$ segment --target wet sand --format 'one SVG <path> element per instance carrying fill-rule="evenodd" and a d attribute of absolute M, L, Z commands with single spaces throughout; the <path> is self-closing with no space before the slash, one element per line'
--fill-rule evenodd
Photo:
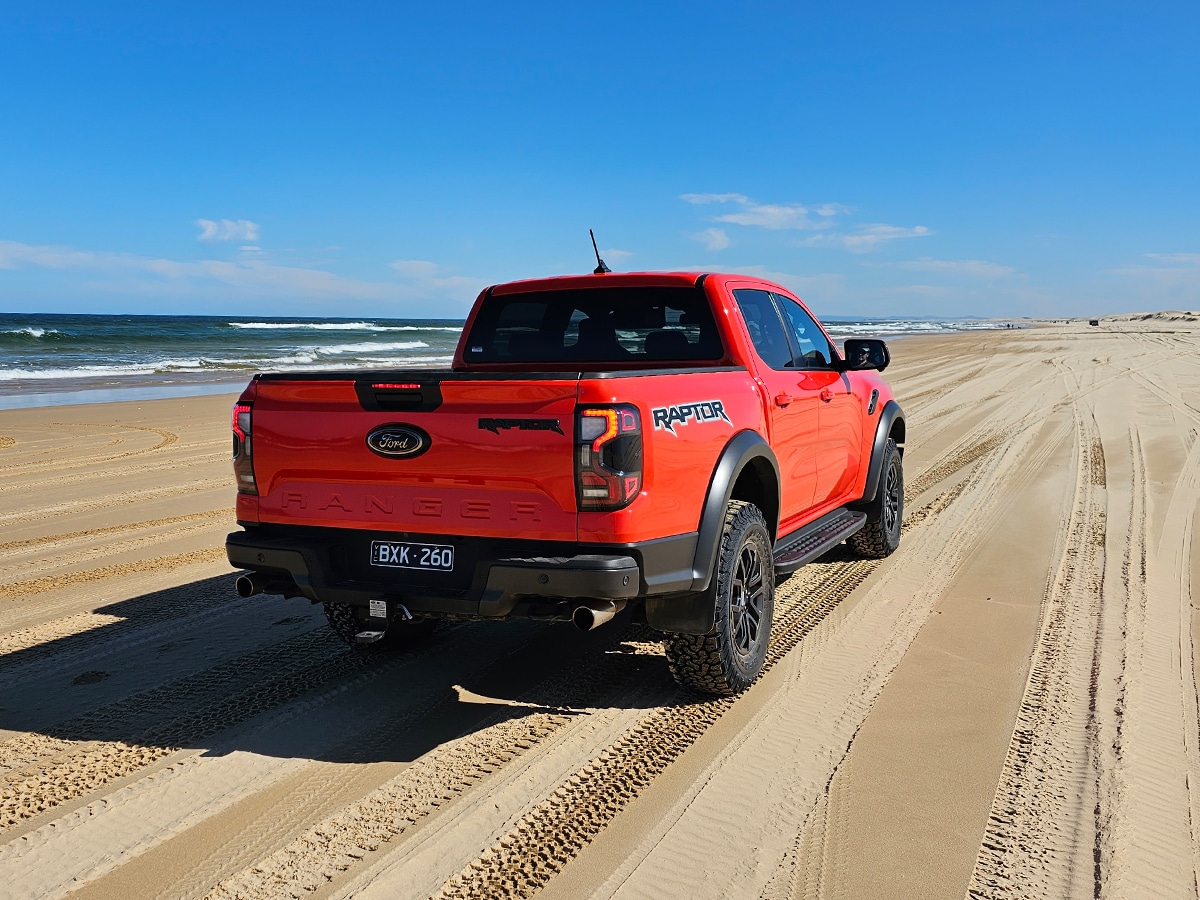
<path fill-rule="evenodd" d="M 301 599 L 237 598 L 222 545 L 233 524 L 228 419 L 232 395 L 0 411 L 0 896 L 5 897 L 646 897 L 737 898 L 1196 897 L 1200 862 L 1200 747 L 1192 587 L 1200 578 L 1200 315 L 1156 314 L 895 341 L 889 378 L 908 416 L 905 533 L 900 549 L 885 561 L 859 561 L 840 548 L 780 584 L 768 673 L 738 700 L 702 701 L 675 688 L 654 635 L 624 618 L 585 636 L 562 624 L 453 625 L 414 652 L 364 658 L 337 644 L 319 609 Z"/>

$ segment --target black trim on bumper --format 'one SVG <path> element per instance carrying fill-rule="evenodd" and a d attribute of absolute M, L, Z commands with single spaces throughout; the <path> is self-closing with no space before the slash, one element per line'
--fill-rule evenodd
<path fill-rule="evenodd" d="M 412 613 L 465 618 L 567 618 L 580 600 L 628 600 L 680 590 L 690 584 L 697 535 L 693 533 L 639 543 L 613 545 L 402 534 L 294 526 L 248 525 L 247 530 L 227 535 L 226 552 L 232 566 L 295 582 L 297 592 L 314 602 L 336 602 L 365 607 L 371 599 L 385 598 L 404 604 Z M 441 579 L 441 573 L 409 570 L 375 569 L 359 560 L 359 549 L 373 540 L 399 540 L 454 545 L 461 568 L 452 579 Z"/>

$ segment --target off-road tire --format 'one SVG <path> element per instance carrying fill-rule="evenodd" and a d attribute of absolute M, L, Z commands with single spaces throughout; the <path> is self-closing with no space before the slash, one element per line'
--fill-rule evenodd
<path fill-rule="evenodd" d="M 705 694 L 733 696 L 747 689 L 761 673 L 770 637 L 775 589 L 773 546 L 765 519 L 757 506 L 741 501 L 730 501 L 727 508 L 716 568 L 709 591 L 715 602 L 715 628 L 707 635 L 668 634 L 664 643 L 670 669 L 677 683 Z"/>
<path fill-rule="evenodd" d="M 900 542 L 903 513 L 903 498 L 904 490 L 902 457 L 894 440 L 889 438 L 886 443 L 876 496 L 867 509 L 868 517 L 866 525 L 847 540 L 848 547 L 863 558 L 885 558 L 896 550 Z"/>
<path fill-rule="evenodd" d="M 358 644 L 355 638 L 358 633 L 378 626 L 359 618 L 355 607 L 348 604 L 327 602 L 322 605 L 330 627 L 341 640 L 356 650 L 364 652 L 384 652 L 410 648 L 431 634 L 439 624 L 436 619 L 427 618 L 410 621 L 398 619 L 391 622 L 383 638 L 370 644 Z"/>

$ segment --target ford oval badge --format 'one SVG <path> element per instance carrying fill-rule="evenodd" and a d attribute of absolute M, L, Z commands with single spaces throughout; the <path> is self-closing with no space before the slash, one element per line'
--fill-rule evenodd
<path fill-rule="evenodd" d="M 378 455 L 390 458 L 410 458 L 419 456 L 430 448 L 430 438 L 426 432 L 412 425 L 400 424 L 387 424 L 375 428 L 366 436 L 366 443 L 369 449 Z"/>

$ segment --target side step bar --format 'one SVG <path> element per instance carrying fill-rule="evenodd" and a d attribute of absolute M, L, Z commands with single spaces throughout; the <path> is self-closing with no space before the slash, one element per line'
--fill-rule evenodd
<path fill-rule="evenodd" d="M 777 575 L 787 575 L 821 556 L 831 548 L 859 531 L 866 523 L 867 514 L 842 508 L 833 511 L 813 522 L 779 539 L 776 543 L 774 553 L 774 567 Z"/>

